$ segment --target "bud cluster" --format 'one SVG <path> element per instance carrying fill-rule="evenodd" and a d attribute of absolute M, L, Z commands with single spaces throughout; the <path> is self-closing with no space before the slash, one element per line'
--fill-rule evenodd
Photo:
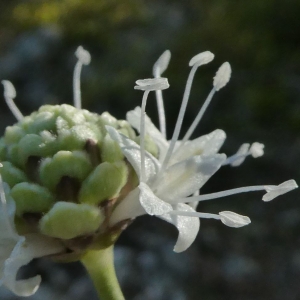
<path fill-rule="evenodd" d="M 112 126 L 134 141 L 138 141 L 136 134 L 128 122 L 123 120 L 119 121 L 107 113 L 99 115 L 67 105 L 46 105 L 30 115 L 25 117 L 15 125 L 6 128 L 4 136 L 0 142 L 0 159 L 2 163 L 0 170 L 3 179 L 10 187 L 9 195 L 14 199 L 16 206 L 16 214 L 15 221 L 19 234 L 38 232 L 51 237 L 61 239 L 74 250 L 81 250 L 82 239 L 86 240 L 84 247 L 97 243 L 99 236 L 107 235 L 107 224 L 114 205 L 128 194 L 138 183 L 132 168 L 126 161 L 118 143 L 112 140 L 104 126 Z M 148 138 L 146 143 L 147 149 L 155 155 L 156 145 Z"/>

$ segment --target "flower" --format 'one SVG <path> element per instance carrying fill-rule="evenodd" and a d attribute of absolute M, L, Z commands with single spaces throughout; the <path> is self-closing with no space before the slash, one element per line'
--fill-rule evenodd
<path fill-rule="evenodd" d="M 173 251 L 180 252 L 186 250 L 193 242 L 199 230 L 200 223 L 198 218 L 210 218 L 217 219 L 227 226 L 237 228 L 247 225 L 251 222 L 249 218 L 229 211 L 224 211 L 217 214 L 199 213 L 195 211 L 196 204 L 201 201 L 209 200 L 238 193 L 263 190 L 268 191 L 263 197 L 263 201 L 269 201 L 280 195 L 297 188 L 297 184 L 293 179 L 276 186 L 255 186 L 240 188 L 204 195 L 198 195 L 198 191 L 213 174 L 223 165 L 239 166 L 249 154 L 255 158 L 263 155 L 264 144 L 254 142 L 251 146 L 247 142 L 241 146 L 235 155 L 227 158 L 225 154 L 218 153 L 226 137 L 225 132 L 219 129 L 191 141 L 189 139 L 200 121 L 214 94 L 227 84 L 231 75 L 231 68 L 228 62 L 221 65 L 214 78 L 212 89 L 195 119 L 182 140 L 178 140 L 179 135 L 192 84 L 193 78 L 198 67 L 212 61 L 214 56 L 211 52 L 207 51 L 194 56 L 189 63 L 192 68 L 187 83 L 177 121 L 171 141 L 166 140 L 165 119 L 161 88 L 157 88 L 156 93 L 161 131 L 159 131 L 145 114 L 147 97 L 150 90 L 155 90 L 155 88 L 144 89 L 144 94 L 141 107 L 127 113 L 127 121 L 140 132 L 140 146 L 120 133 L 114 128 L 107 126 L 107 130 L 113 140 L 117 142 L 121 147 L 122 152 L 126 157 L 139 177 L 139 186 L 128 195 L 115 209 L 110 220 L 112 225 L 125 219 L 129 219 L 145 214 L 153 215 L 173 224 L 178 228 L 179 236 Z M 170 57 L 170 51 L 165 51 L 155 64 L 153 69 L 155 78 L 153 82 L 157 82 L 155 79 L 161 79 L 160 74 L 166 70 Z M 155 141 L 159 148 L 158 160 L 144 150 L 144 141 L 146 133 Z M 145 81 L 139 80 L 140 84 Z M 148 78 L 146 82 L 151 82 Z"/>
<path fill-rule="evenodd" d="M 42 106 L 38 111 L 24 117 L 14 102 L 16 92 L 11 82 L 3 80 L 5 101 L 18 121 L 15 125 L 6 127 L 4 137 L 0 139 L 0 227 L 0 282 L 17 295 L 28 296 L 35 293 L 41 281 L 40 276 L 22 280 L 16 280 L 18 270 L 35 258 L 49 256 L 60 261 L 84 260 L 85 254 L 108 248 L 113 245 L 120 234 L 135 217 L 147 214 L 158 217 L 176 226 L 180 234 L 173 250 L 180 252 L 186 250 L 194 241 L 199 231 L 201 218 L 211 218 L 219 220 L 227 226 L 237 228 L 250 224 L 249 217 L 229 211 L 222 211 L 217 214 L 196 212 L 197 203 L 238 193 L 265 190 L 264 201 L 269 201 L 298 187 L 293 179 L 276 186 L 270 185 L 245 187 L 199 196 L 199 189 L 224 165 L 239 166 L 249 154 L 255 158 L 263 155 L 264 145 L 256 142 L 242 144 L 236 154 L 229 157 L 219 151 L 226 137 L 225 131 L 219 129 L 193 140 L 190 138 L 212 99 L 213 95 L 227 84 L 231 75 L 231 68 L 228 62 L 223 63 L 214 77 L 212 89 L 199 112 L 182 140 L 178 140 L 194 76 L 199 67 L 212 61 L 215 57 L 211 52 L 205 51 L 193 57 L 189 63 L 191 68 L 174 132 L 171 141 L 167 140 L 162 90 L 169 88 L 168 79 L 160 76 L 167 68 L 171 55 L 166 50 L 153 66 L 153 78 L 137 80 L 134 88 L 144 92 L 141 106 L 127 113 L 127 120 L 117 120 L 108 113 L 97 115 L 81 108 L 81 98 L 80 79 L 82 67 L 91 61 L 90 53 L 80 46 L 75 53 L 78 60 L 74 68 L 73 81 L 74 107 L 67 105 Z M 158 130 L 146 114 L 147 97 L 152 90 L 156 94 L 160 126 Z M 138 137 L 133 128 L 140 132 Z"/>

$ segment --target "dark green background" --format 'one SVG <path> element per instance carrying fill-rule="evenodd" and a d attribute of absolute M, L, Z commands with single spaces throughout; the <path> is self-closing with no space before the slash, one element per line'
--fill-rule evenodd
<path fill-rule="evenodd" d="M 188 61 L 194 55 L 208 49 L 217 55 L 212 64 L 202 67 L 197 73 L 184 123 L 185 129 L 191 123 L 212 85 L 212 78 L 221 63 L 230 61 L 233 71 L 230 83 L 216 95 L 194 136 L 198 136 L 219 128 L 225 130 L 228 137 L 222 150 L 229 155 L 234 153 L 241 143 L 259 141 L 265 144 L 265 156 L 255 160 L 249 157 L 240 168 L 225 167 L 215 175 L 203 189 L 202 193 L 255 184 L 277 184 L 292 178 L 300 182 L 299 164 L 300 160 L 300 0 L 259 0 L 245 1 L 232 0 L 150 1 L 68 0 L 46 1 L 41 0 L 13 1 L 0 0 L 0 79 L 8 79 L 14 83 L 18 91 L 17 104 L 25 115 L 43 104 L 72 103 L 72 74 L 75 61 L 74 50 L 81 44 L 92 53 L 92 64 L 83 70 L 82 86 L 83 106 L 95 112 L 107 111 L 119 118 L 125 118 L 125 112 L 140 104 L 142 93 L 133 90 L 135 80 L 150 77 L 153 63 L 166 48 L 172 51 L 171 64 L 165 74 L 172 86 L 165 93 L 169 137 L 174 126 L 189 70 Z M 205 212 L 218 212 L 222 210 L 231 210 L 250 216 L 253 224 L 237 230 L 223 226 L 215 221 L 203 220 L 198 238 L 191 248 L 182 254 L 173 254 L 172 249 L 176 236 L 175 228 L 157 219 L 148 217 L 138 218 L 122 236 L 118 244 L 116 255 L 117 270 L 127 299 L 204 300 L 300 299 L 300 215 L 299 192 L 295 191 L 270 203 L 262 203 L 261 194 L 241 195 L 202 204 L 198 209 Z M 28 275 L 37 271 L 45 275 L 42 287 L 33 299 L 96 299 L 91 285 L 85 278 L 83 269 L 77 264 L 55 266 L 43 260 L 31 264 Z M 2 101 L 1 106 L 0 131 L 15 121 Z M 154 98 L 150 97 L 147 113 L 156 122 L 157 118 Z M 1 299 L 18 299 L 1 289 Z"/>

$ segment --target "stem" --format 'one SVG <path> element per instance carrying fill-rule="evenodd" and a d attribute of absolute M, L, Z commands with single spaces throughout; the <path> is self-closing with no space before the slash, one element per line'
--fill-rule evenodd
<path fill-rule="evenodd" d="M 123 300 L 125 299 L 120 288 L 116 275 L 114 267 L 113 250 L 113 245 L 105 249 L 94 251 L 90 251 L 80 260 L 83 264 L 88 272 L 92 280 L 97 291 L 98 295 L 101 300 Z"/>

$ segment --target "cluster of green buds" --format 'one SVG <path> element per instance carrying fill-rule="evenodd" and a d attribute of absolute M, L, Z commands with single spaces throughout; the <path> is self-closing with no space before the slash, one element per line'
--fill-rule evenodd
<path fill-rule="evenodd" d="M 40 233 L 46 236 L 61 240 L 69 254 L 63 254 L 62 259 L 76 259 L 87 249 L 98 249 L 112 244 L 130 220 L 126 220 L 109 228 L 109 219 L 114 207 L 132 190 L 138 185 L 138 179 L 133 169 L 124 157 L 118 143 L 111 139 L 105 126 L 110 125 L 132 140 L 138 142 L 139 138 L 127 121 L 116 119 L 106 112 L 100 115 L 68 105 L 44 105 L 37 111 L 26 117 L 16 114 L 19 120 L 17 124 L 6 128 L 4 136 L 0 142 L 0 158 L 2 165 L 0 169 L 3 181 L 9 185 L 10 190 L 9 195 L 14 199 L 16 206 L 15 224 L 18 234 Z M 14 89 L 10 82 L 4 80 L 5 96 L 8 103 L 13 104 Z M 146 144 L 147 150 L 156 156 L 157 146 L 148 138 Z M 80 72 L 75 77 L 75 83 L 80 77 Z M 79 64 L 82 61 L 79 51 Z M 78 48 L 84 54 L 84 49 Z"/>

